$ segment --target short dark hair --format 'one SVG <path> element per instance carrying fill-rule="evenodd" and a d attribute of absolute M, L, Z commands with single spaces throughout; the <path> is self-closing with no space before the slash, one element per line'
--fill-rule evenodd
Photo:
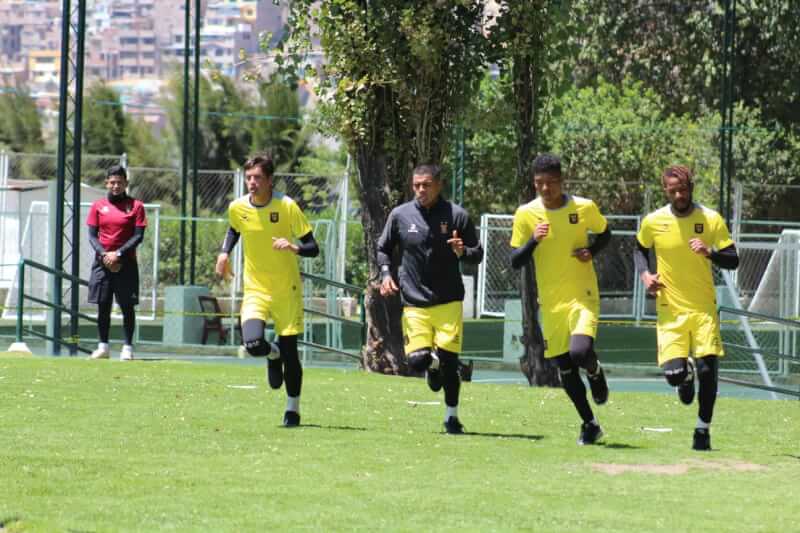
<path fill-rule="evenodd" d="M 688 167 L 684 165 L 671 165 L 666 168 L 662 174 L 661 181 L 664 186 L 666 178 L 676 178 L 688 185 L 693 185 L 693 171 Z"/>
<path fill-rule="evenodd" d="M 127 181 L 127 173 L 125 167 L 118 165 L 114 165 L 107 169 L 105 180 L 113 176 L 120 176 Z"/>
<path fill-rule="evenodd" d="M 557 175 L 560 177 L 562 173 L 561 166 L 561 160 L 558 156 L 551 154 L 545 153 L 537 156 L 534 160 L 532 166 L 532 173 L 534 176 L 538 174 L 552 174 Z"/>
<path fill-rule="evenodd" d="M 437 165 L 433 164 L 429 164 L 421 164 L 415 167 L 413 171 L 413 175 L 430 175 L 436 180 L 440 180 L 441 167 Z"/>
<path fill-rule="evenodd" d="M 267 177 L 272 177 L 274 173 L 274 163 L 271 156 L 266 154 L 259 154 L 254 156 L 253 156 L 246 161 L 243 167 L 245 171 L 258 166 Z"/>

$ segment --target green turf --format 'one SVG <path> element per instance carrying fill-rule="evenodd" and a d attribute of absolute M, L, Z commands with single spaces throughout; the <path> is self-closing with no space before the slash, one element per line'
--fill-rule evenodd
<path fill-rule="evenodd" d="M 577 447 L 577 418 L 562 391 L 506 385 L 464 384 L 461 413 L 469 435 L 454 437 L 439 433 L 444 406 L 408 403 L 442 401 L 419 380 L 331 370 L 306 369 L 302 428 L 286 430 L 278 426 L 284 405 L 283 393 L 266 390 L 261 369 L 251 366 L 179 363 L 173 361 L 124 363 L 108 361 L 0 356 L 0 524 L 0 531 L 205 531 L 334 530 L 479 531 L 506 530 L 598 532 L 685 531 L 795 531 L 800 513 L 798 402 L 720 399 L 713 431 L 714 452 L 700 454 L 688 449 L 696 409 L 683 407 L 671 396 L 613 392 L 610 404 L 596 410 L 608 434 L 605 446 Z M 689 469 L 686 473 L 629 472 L 614 476 L 597 470 L 598 463 L 641 469 Z M 672 428 L 671 432 L 642 431 L 641 427 Z"/>

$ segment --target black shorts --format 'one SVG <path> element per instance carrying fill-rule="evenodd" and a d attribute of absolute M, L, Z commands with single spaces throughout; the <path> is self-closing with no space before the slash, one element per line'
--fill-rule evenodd
<path fill-rule="evenodd" d="M 89 283 L 89 294 L 88 301 L 95 304 L 108 303 L 114 297 L 120 306 L 139 304 L 139 274 L 137 261 L 127 258 L 122 258 L 122 269 L 114 274 L 105 267 L 100 259 L 96 258 L 92 268 Z"/>

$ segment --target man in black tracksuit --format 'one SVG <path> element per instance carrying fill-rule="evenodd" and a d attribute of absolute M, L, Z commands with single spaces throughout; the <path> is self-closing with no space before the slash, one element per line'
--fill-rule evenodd
<path fill-rule="evenodd" d="M 484 256 L 474 227 L 465 209 L 440 197 L 442 186 L 439 167 L 432 165 L 421 165 L 414 170 L 412 182 L 415 199 L 392 209 L 377 245 L 377 257 L 382 277 L 381 294 L 386 297 L 400 291 L 404 307 L 403 320 L 405 347 L 409 365 L 419 371 L 426 370 L 428 384 L 434 392 L 444 388 L 446 411 L 444 426 L 447 433 L 460 435 L 464 431 L 457 414 L 460 385 L 458 356 L 461 351 L 463 332 L 463 317 L 462 304 L 465 293 L 459 266 L 461 261 L 477 265 Z M 401 253 L 398 273 L 399 288 L 392 276 L 392 258 L 395 247 L 399 247 Z"/>

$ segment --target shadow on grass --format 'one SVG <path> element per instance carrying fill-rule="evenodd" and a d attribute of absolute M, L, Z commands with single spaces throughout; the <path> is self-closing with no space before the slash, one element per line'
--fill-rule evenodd
<path fill-rule="evenodd" d="M 516 433 L 509 433 L 483 432 L 479 432 L 465 431 L 463 435 L 473 436 L 497 438 L 518 439 L 536 441 L 541 440 L 545 437 L 541 435 L 522 434 Z"/>
<path fill-rule="evenodd" d="M 5 529 L 8 525 L 8 527 L 18 525 L 20 524 L 22 520 L 20 516 L 11 516 L 0 516 L 0 531 L 5 531 Z"/>
<path fill-rule="evenodd" d="M 310 424 L 301 424 L 298 428 L 306 428 L 327 429 L 331 430 L 354 431 L 367 431 L 367 428 L 363 427 L 341 426 L 328 425 Z"/>
<path fill-rule="evenodd" d="M 604 443 L 596 443 L 595 446 L 603 447 L 609 449 L 632 449 L 630 450 L 638 449 L 642 449 L 641 447 L 623 443 Z"/>

